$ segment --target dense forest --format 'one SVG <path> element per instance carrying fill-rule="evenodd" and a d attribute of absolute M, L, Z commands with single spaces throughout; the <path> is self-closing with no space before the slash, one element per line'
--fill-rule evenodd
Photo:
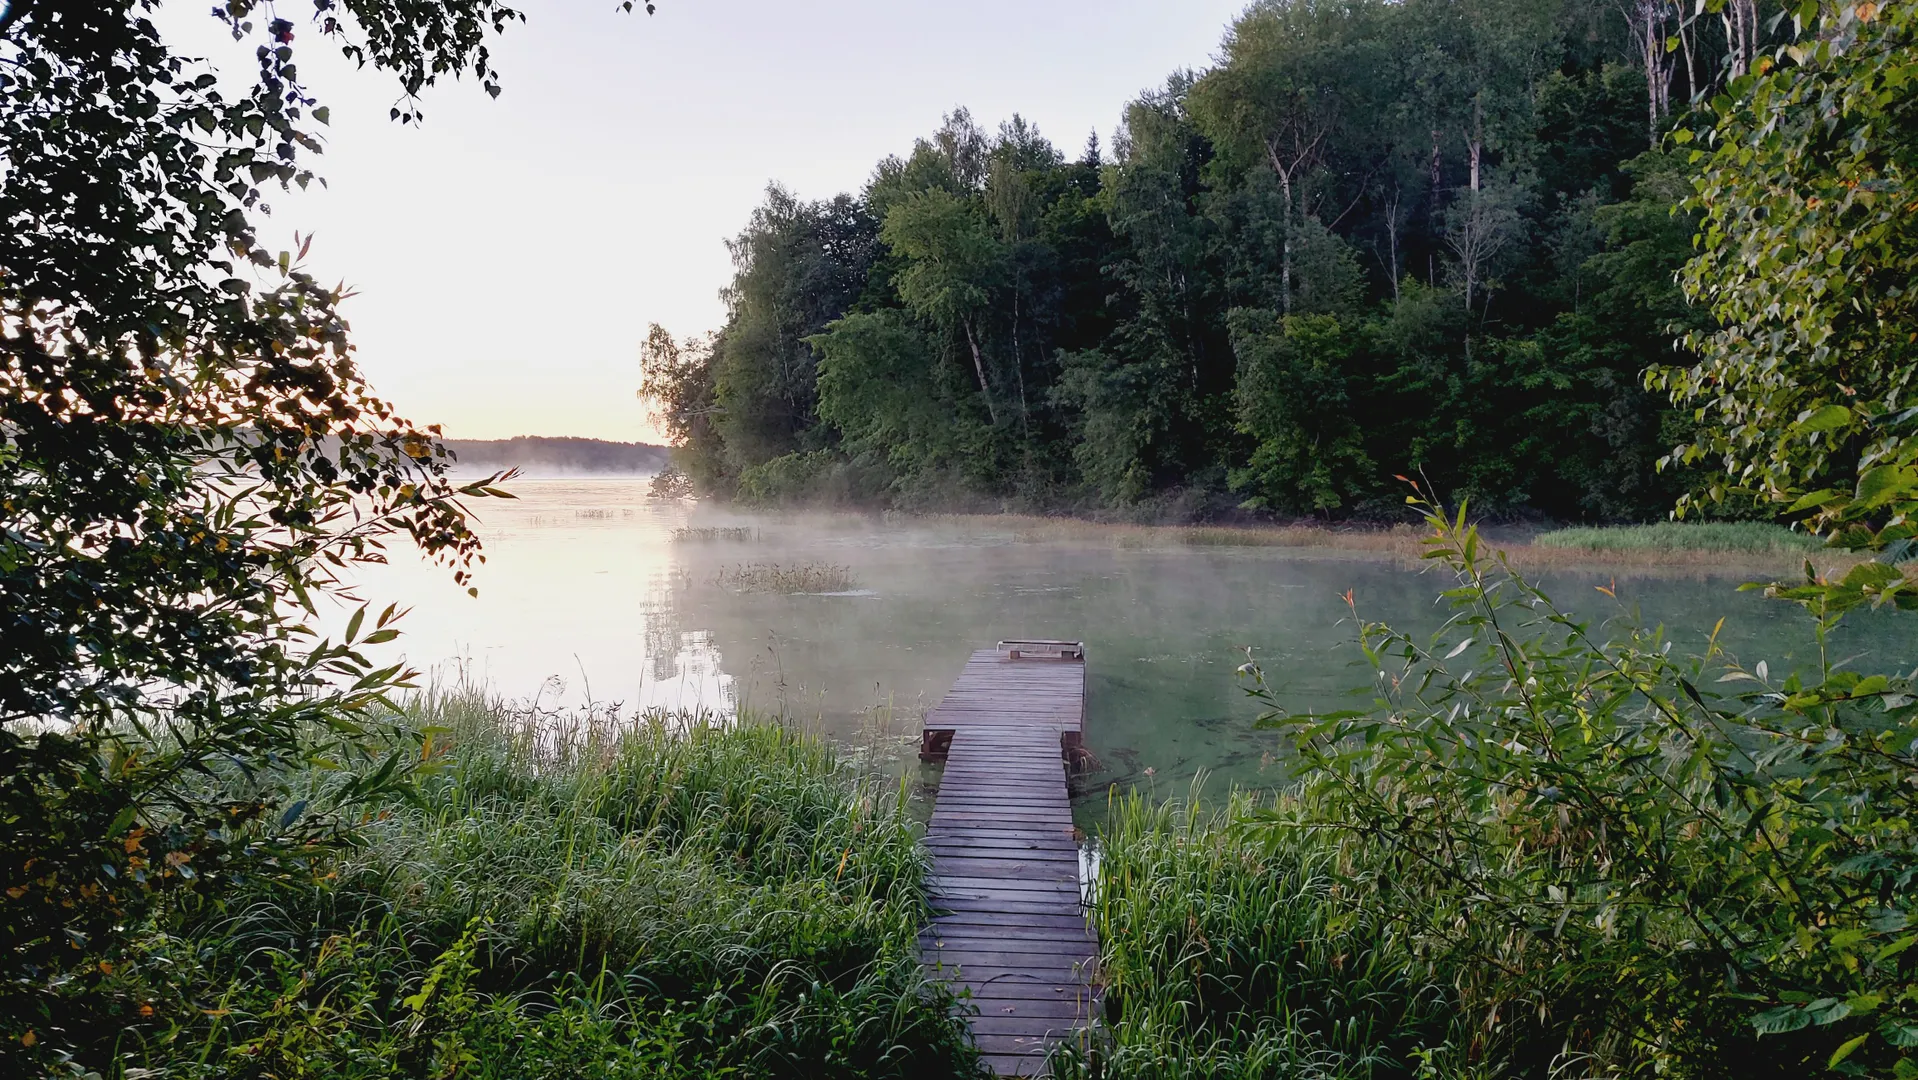
<path fill-rule="evenodd" d="M 1017 115 L 990 134 L 963 108 L 905 154 L 880 161 L 863 191 L 808 203 L 775 185 L 734 242 L 727 325 L 706 339 L 681 341 L 655 326 L 643 349 L 643 393 L 657 403 L 683 469 L 706 492 L 753 501 L 815 500 L 908 507 L 978 505 L 1208 515 L 1241 511 L 1349 516 L 1400 502 L 1395 474 L 1423 473 L 1438 491 L 1507 513 L 1605 521 L 1663 515 L 1689 478 L 1656 462 L 1690 433 L 1691 416 L 1644 386 L 1645 369 L 1677 360 L 1674 341 L 1701 324 L 1674 280 L 1691 251 L 1692 220 L 1674 208 L 1691 189 L 1689 153 L 1667 138 L 1690 111 L 1744 71 L 1781 29 L 1770 4 L 1737 0 L 1710 12 L 1669 0 L 1266 0 L 1231 25 L 1213 69 L 1179 73 L 1126 107 L 1116 138 L 1069 156 Z"/>

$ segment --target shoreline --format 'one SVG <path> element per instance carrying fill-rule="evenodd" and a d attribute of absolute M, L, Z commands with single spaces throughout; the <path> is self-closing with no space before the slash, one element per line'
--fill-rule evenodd
<path fill-rule="evenodd" d="M 1158 525 L 1099 522 L 1083 518 L 1009 514 L 967 514 L 946 512 L 922 515 L 886 514 L 886 521 L 1000 527 L 1010 531 L 1017 543 L 1103 539 L 1124 550 L 1285 549 L 1334 552 L 1393 560 L 1412 566 L 1424 563 L 1426 528 L 1409 524 L 1378 527 L 1287 524 L 1259 525 Z M 1625 570 L 1717 578 L 1769 572 L 1799 575 L 1807 559 L 1823 573 L 1840 573 L 1865 560 L 1865 556 L 1829 550 L 1756 552 L 1712 549 L 1683 550 L 1645 549 L 1628 550 L 1541 546 L 1532 539 L 1561 526 L 1525 528 L 1490 526 L 1480 532 L 1490 550 L 1504 553 L 1515 569 L 1527 572 L 1553 570 Z"/>

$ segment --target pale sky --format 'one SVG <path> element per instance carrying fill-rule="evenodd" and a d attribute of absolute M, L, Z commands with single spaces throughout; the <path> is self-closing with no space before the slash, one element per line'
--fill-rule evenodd
<path fill-rule="evenodd" d="M 1243 0 L 663 0 L 656 16 L 617 13 L 614 0 L 526 3 L 528 23 L 511 28 L 493 50 L 506 90 L 496 102 L 471 83 L 444 85 L 424 95 L 425 126 L 404 128 L 386 119 L 398 89 L 387 76 L 355 71 L 307 24 L 296 30 L 302 76 L 332 110 L 323 191 L 280 202 L 262 237 L 288 247 L 295 229 L 316 234 L 309 266 L 360 290 L 347 306 L 362 364 L 376 388 L 418 422 L 440 422 L 452 438 L 500 438 L 523 434 L 654 440 L 636 391 L 638 344 L 653 321 L 683 337 L 720 328 L 731 265 L 723 240 L 736 234 L 773 180 L 809 200 L 860 189 L 883 155 L 904 152 L 963 104 L 988 131 L 1018 111 L 1073 157 L 1094 128 L 1108 141 L 1127 102 L 1180 68 L 1207 65 Z M 171 0 L 161 19 L 177 48 L 210 57 L 229 75 L 244 75 L 253 62 L 205 15 L 207 0 Z"/>

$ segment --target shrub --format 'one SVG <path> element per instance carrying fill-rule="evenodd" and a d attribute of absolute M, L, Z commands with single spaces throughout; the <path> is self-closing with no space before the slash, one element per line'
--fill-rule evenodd
<path fill-rule="evenodd" d="M 695 494 L 695 486 L 691 478 L 674 464 L 668 464 L 653 476 L 648 485 L 648 494 L 650 498 L 674 500 L 690 498 Z"/>
<path fill-rule="evenodd" d="M 1368 905 L 1393 913 L 1419 956 L 1456 964 L 1459 1006 L 1524 1075 L 1552 1070 L 1681 1077 L 1800 1077 L 1835 1066 L 1842 1074 L 1918 1074 L 1918 988 L 1909 947 L 1918 941 L 1918 858 L 1910 837 L 1918 774 L 1918 692 L 1907 677 L 1851 673 L 1827 658 L 1810 674 L 1775 677 L 1763 663 L 1744 668 L 1712 641 L 1700 657 L 1678 658 L 1660 633 L 1627 624 L 1604 640 L 1482 547 L 1476 530 L 1428 505 L 1429 555 L 1456 573 L 1452 620 L 1429 642 L 1364 622 L 1360 646 L 1376 680 L 1371 709 L 1294 716 L 1258 687 L 1304 778 L 1304 801 L 1271 817 L 1275 825 L 1323 834 L 1351 864 L 1371 868 L 1355 881 Z M 1773 590 L 1811 608 L 1821 644 L 1849 608 L 1899 594 L 1896 569 L 1867 562 L 1838 580 Z"/>
<path fill-rule="evenodd" d="M 831 498 L 829 489 L 838 472 L 836 456 L 827 450 L 784 455 L 746 469 L 740 475 L 737 491 L 741 501 L 758 504 L 778 504 Z"/>

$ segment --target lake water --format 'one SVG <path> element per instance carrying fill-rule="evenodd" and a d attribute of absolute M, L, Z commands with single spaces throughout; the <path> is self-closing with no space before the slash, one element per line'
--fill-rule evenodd
<path fill-rule="evenodd" d="M 892 521 L 854 515 L 765 515 L 647 498 L 645 479 L 517 480 L 517 500 L 478 502 L 488 561 L 479 574 L 480 598 L 470 599 L 444 573 L 403 558 L 364 576 L 366 599 L 412 605 L 398 648 L 440 678 L 482 680 L 505 697 L 561 706 L 591 700 L 643 707 L 781 710 L 840 738 L 871 743 L 877 734 L 904 750 L 922 712 L 940 699 L 971 650 L 1005 638 L 1081 638 L 1089 652 L 1087 741 L 1105 766 L 1087 788 L 1144 782 L 1169 794 L 1204 770 L 1215 785 L 1275 783 L 1283 776 L 1235 673 L 1250 647 L 1290 705 L 1340 707 L 1348 688 L 1365 684 L 1342 594 L 1352 589 L 1364 615 L 1422 631 L 1435 629 L 1445 614 L 1432 600 L 1447 580 L 1377 556 L 1320 549 L 1125 546 L 1095 531 L 1070 539 L 994 521 Z M 1811 635 L 1796 608 L 1734 591 L 1740 577 L 1632 576 L 1605 570 L 1544 576 L 1560 603 L 1597 619 L 1637 607 L 1646 623 L 1665 623 L 1680 650 L 1696 650 L 1721 616 L 1728 620 L 1721 638 L 1747 664 L 1765 658 L 1776 673 L 1811 655 Z M 741 595 L 714 583 L 724 568 L 746 562 L 827 563 L 848 568 L 858 587 L 843 595 Z M 1837 655 L 1861 655 L 1864 667 L 1910 666 L 1918 631 L 1912 620 L 1866 615 L 1841 629 Z M 739 526 L 755 530 L 752 542 L 674 543 L 672 530 L 684 526 Z M 1615 580 L 1619 603 L 1592 588 Z"/>

